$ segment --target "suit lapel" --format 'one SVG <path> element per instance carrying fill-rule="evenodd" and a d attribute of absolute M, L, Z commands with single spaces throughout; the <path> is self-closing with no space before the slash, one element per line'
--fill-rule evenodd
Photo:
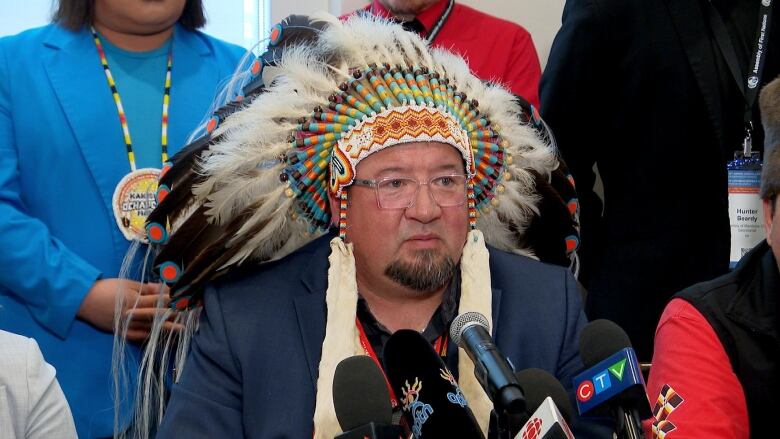
<path fill-rule="evenodd" d="M 491 305 L 492 319 L 492 337 L 496 341 L 499 328 L 500 305 L 501 303 L 502 289 L 492 288 L 492 301 Z"/>
<path fill-rule="evenodd" d="M 709 37 L 710 31 L 700 3 L 694 0 L 665 0 L 670 17 L 674 25 L 694 76 L 702 94 L 711 124 L 720 147 L 724 143 L 723 122 L 722 94 L 718 84 L 716 60 Z"/>
<path fill-rule="evenodd" d="M 328 256 L 330 249 L 329 243 L 330 237 L 326 237 L 318 239 L 326 242 L 316 251 L 311 259 L 313 265 L 303 273 L 301 282 L 307 293 L 294 298 L 294 305 L 301 333 L 302 342 L 307 362 L 309 367 L 312 387 L 316 394 L 316 386 L 319 364 L 322 352 L 322 344 L 324 340 L 327 311 L 325 297 L 327 285 Z"/>
<path fill-rule="evenodd" d="M 318 375 L 319 360 L 322 353 L 322 345 L 325 335 L 325 325 L 326 307 L 324 297 L 313 293 L 303 296 L 299 296 L 294 300 L 294 304 L 299 325 L 301 332 L 303 346 L 310 372 L 310 376 L 312 381 L 312 387 L 316 389 L 316 383 Z"/>
<path fill-rule="evenodd" d="M 171 157 L 182 148 L 190 134 L 196 130 L 196 124 L 201 122 L 206 118 L 209 107 L 214 100 L 221 80 L 231 72 L 220 72 L 220 65 L 213 56 L 210 48 L 197 33 L 188 32 L 178 25 L 174 28 L 173 45 L 173 57 L 170 100 L 169 139 L 169 150 Z"/>
<path fill-rule="evenodd" d="M 52 33 L 45 43 L 44 67 L 84 159 L 95 181 L 104 203 L 106 214 L 112 217 L 111 202 L 115 185 L 130 168 L 123 143 L 123 138 L 117 112 L 94 44 L 87 29 L 74 33 L 55 27 Z"/>

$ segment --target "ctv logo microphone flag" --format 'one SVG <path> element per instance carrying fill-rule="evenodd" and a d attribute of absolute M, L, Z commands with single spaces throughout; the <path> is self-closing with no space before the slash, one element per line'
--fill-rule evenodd
<path fill-rule="evenodd" d="M 580 414 L 586 413 L 627 389 L 635 385 L 645 386 L 637 358 L 632 348 L 624 348 L 574 377 L 573 382 L 576 393 L 577 406 Z"/>

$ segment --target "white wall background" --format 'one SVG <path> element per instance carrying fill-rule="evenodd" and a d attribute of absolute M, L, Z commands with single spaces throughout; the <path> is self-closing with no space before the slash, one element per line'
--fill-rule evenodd
<path fill-rule="evenodd" d="M 0 32 L 0 36 L 12 35 L 29 28 L 42 25 L 48 22 L 51 16 L 51 12 L 52 0 L 0 0 Z"/>
<path fill-rule="evenodd" d="M 266 7 L 264 0 L 204 0 L 209 23 L 204 31 L 221 38 L 247 47 L 252 45 L 261 36 L 266 35 L 268 26 L 293 13 L 304 14 L 320 11 L 328 11 L 337 15 L 349 12 L 368 4 L 368 0 L 270 0 Z M 455 0 L 475 8 L 520 24 L 530 32 L 535 42 L 543 68 L 546 63 L 552 41 L 560 25 L 560 18 L 565 0 Z M 26 29 L 48 23 L 55 0 L 0 0 L 0 36 L 11 35 Z"/>
<path fill-rule="evenodd" d="M 259 5 L 264 0 L 203 0 L 208 21 L 205 31 L 228 41 L 245 46 L 249 46 L 257 41 L 259 32 L 257 28 L 258 16 L 246 17 L 245 9 L 260 15 L 262 11 Z M 12 35 L 27 29 L 44 25 L 49 22 L 58 0 L 0 0 L 0 36 Z M 253 22 L 255 26 L 247 26 L 245 21 Z M 248 31 L 256 35 L 244 35 Z M 285 0 L 276 0 L 278 4 Z M 248 36 L 251 40 L 247 41 Z"/>

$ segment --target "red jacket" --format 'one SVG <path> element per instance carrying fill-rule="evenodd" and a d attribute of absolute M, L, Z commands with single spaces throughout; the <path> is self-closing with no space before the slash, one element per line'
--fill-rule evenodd
<path fill-rule="evenodd" d="M 684 299 L 673 299 L 667 306 L 661 318 L 655 337 L 655 349 L 647 389 L 655 417 L 653 421 L 644 423 L 647 438 L 674 439 L 693 438 L 715 438 L 746 439 L 750 438 L 747 405 L 741 384 L 732 369 L 729 358 L 714 330 L 698 310 Z"/>
<path fill-rule="evenodd" d="M 474 74 L 481 79 L 495 82 L 503 85 L 538 108 L 539 104 L 538 90 L 541 73 L 540 63 L 530 34 L 518 24 L 492 16 L 463 5 L 456 3 L 449 16 L 432 42 L 433 46 L 453 51 L 465 58 Z M 417 15 L 416 19 L 420 21 L 425 29 L 423 36 L 427 35 L 447 8 L 448 0 L 440 0 Z M 392 14 L 377 0 L 375 0 L 363 10 L 381 17 L 392 18 Z"/>

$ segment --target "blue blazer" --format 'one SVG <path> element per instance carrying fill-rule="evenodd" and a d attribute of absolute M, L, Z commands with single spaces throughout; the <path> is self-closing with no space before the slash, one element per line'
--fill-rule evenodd
<path fill-rule="evenodd" d="M 250 273 L 239 275 L 208 288 L 205 295 L 205 308 L 179 383 L 173 386 L 171 399 L 157 438 L 306 438 L 312 435 L 316 385 L 322 344 L 325 334 L 327 273 L 330 236 L 324 236 L 280 261 L 267 264 Z M 568 270 L 490 248 L 490 259 L 493 299 L 492 303 L 494 338 L 497 345 L 519 370 L 533 367 L 545 369 L 556 376 L 565 386 L 571 387 L 571 379 L 582 367 L 578 350 L 578 334 L 586 322 L 576 284 Z M 608 431 L 598 431 L 598 425 L 575 425 L 579 437 L 611 437 Z M 450 369 L 457 375 L 457 347 L 450 342 L 447 359 Z"/>
<path fill-rule="evenodd" d="M 36 339 L 46 359 L 56 367 L 59 381 L 72 408 L 80 438 L 111 436 L 113 429 L 113 403 L 111 397 L 111 370 L 112 334 L 103 332 L 74 317 L 84 297 L 96 279 L 117 277 L 129 244 L 117 228 L 110 205 L 116 183 L 130 170 L 117 112 L 89 30 L 73 33 L 53 24 L 0 39 L 0 238 L 0 328 Z M 232 74 L 245 50 L 196 32 L 190 32 L 177 26 L 173 38 L 172 86 L 170 103 L 169 144 L 171 154 L 177 152 L 208 111 L 222 80 Z"/>

